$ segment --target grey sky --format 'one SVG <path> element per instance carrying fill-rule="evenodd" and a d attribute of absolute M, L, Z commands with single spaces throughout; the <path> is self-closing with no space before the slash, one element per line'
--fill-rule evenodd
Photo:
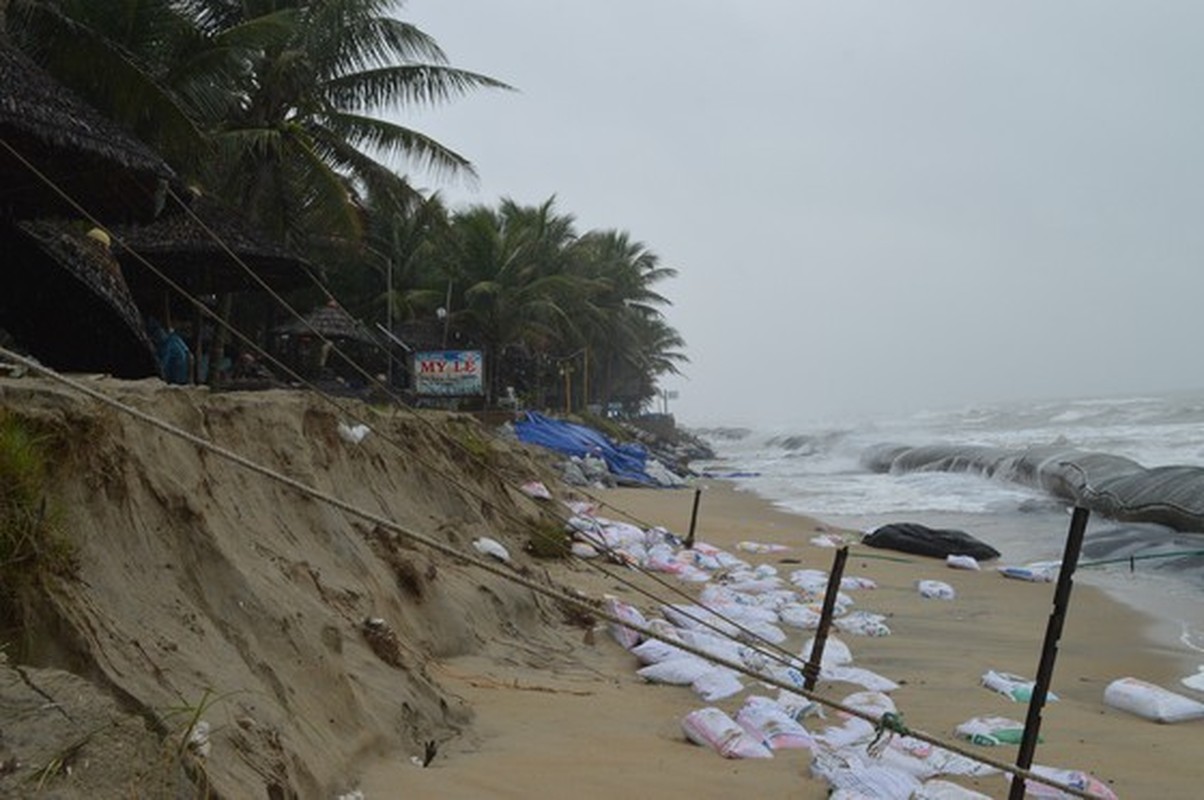
<path fill-rule="evenodd" d="M 532 205 L 556 194 L 558 210 L 575 215 L 580 229 L 620 228 L 644 243 L 681 274 L 661 288 L 675 302 L 666 315 L 688 342 L 686 377 L 664 381 L 681 395 L 669 408 L 687 423 L 775 423 L 1023 398 L 1145 392 L 1204 385 L 1195 368 L 1202 328 L 1204 169 L 1204 54 L 1204 3 L 1118 0 L 827 0 L 609 0 L 408 0 L 402 15 L 436 38 L 455 65 L 511 82 L 520 92 L 479 94 L 404 120 L 472 159 L 481 177 L 475 187 L 424 182 L 454 203 L 495 203 L 501 195 Z"/>

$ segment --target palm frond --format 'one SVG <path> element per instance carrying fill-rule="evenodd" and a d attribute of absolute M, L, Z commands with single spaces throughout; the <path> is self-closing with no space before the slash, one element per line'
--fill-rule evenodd
<path fill-rule="evenodd" d="M 370 108 L 398 108 L 406 105 L 433 106 L 480 89 L 513 90 L 510 86 L 496 79 L 477 73 L 439 65 L 425 64 L 402 64 L 365 70 L 330 78 L 321 85 L 320 90 L 330 107 L 351 110 L 362 110 Z"/>
<path fill-rule="evenodd" d="M 424 134 L 403 126 L 371 117 L 345 113 L 332 113 L 324 116 L 322 123 L 332 139 L 343 139 L 353 147 L 378 151 L 385 157 L 400 157 L 436 174 L 454 174 L 461 173 L 475 176 L 475 171 L 467 159 Z"/>

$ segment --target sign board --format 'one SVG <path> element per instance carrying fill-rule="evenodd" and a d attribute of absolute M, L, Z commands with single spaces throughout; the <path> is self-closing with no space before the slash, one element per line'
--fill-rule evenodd
<path fill-rule="evenodd" d="M 484 394 L 484 374 L 482 353 L 478 351 L 447 350 L 416 352 L 413 357 L 413 374 L 415 394 L 422 396 L 479 396 Z"/>

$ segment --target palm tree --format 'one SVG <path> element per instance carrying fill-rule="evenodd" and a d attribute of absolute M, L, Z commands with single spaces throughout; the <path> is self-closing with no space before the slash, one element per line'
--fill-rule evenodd
<path fill-rule="evenodd" d="M 479 205 L 453 216 L 447 260 L 451 285 L 458 290 L 453 299 L 452 321 L 457 328 L 480 340 L 489 377 L 489 397 L 495 396 L 503 372 L 503 355 L 546 353 L 572 323 L 566 310 L 583 289 L 582 280 L 566 271 L 568 245 L 576 238 L 572 217 L 555 214 L 553 199 L 537 207 L 523 207 L 507 199 L 498 210 Z"/>
<path fill-rule="evenodd" d="M 659 257 L 640 242 L 633 241 L 626 232 L 610 230 L 588 232 L 575 247 L 575 268 L 578 274 L 589 279 L 595 289 L 585 301 L 582 315 L 585 338 L 584 346 L 590 348 L 592 369 L 588 384 L 604 407 L 610 403 L 620 382 L 628 382 L 625 376 L 632 371 L 640 373 L 658 361 L 648 360 L 648 352 L 666 341 L 656 325 L 666 327 L 659 307 L 670 305 L 667 298 L 652 289 L 653 285 L 677 275 L 675 269 L 659 266 Z"/>
<path fill-rule="evenodd" d="M 414 26 L 386 15 L 394 4 L 388 0 L 255 0 L 237 4 L 215 0 L 194 0 L 211 9 L 203 19 L 214 35 L 265 15 L 282 24 L 281 35 L 254 52 L 237 87 L 239 106 L 215 124 L 218 156 L 206 177 L 222 194 L 246 209 L 259 224 L 289 240 L 305 241 L 315 228 L 348 237 L 359 234 L 358 216 L 351 199 L 371 190 L 378 202 L 391 196 L 403 203 L 414 200 L 414 192 L 384 162 L 399 157 L 412 166 L 441 175 L 472 171 L 468 159 L 410 127 L 380 118 L 379 113 L 441 102 L 479 88 L 509 88 L 498 80 L 448 66 L 446 56 L 433 39 Z"/>

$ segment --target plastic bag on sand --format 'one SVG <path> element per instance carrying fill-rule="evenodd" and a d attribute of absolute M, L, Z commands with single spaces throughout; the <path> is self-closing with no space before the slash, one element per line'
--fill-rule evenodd
<path fill-rule="evenodd" d="M 1005 577 L 1032 582 L 1051 582 L 1055 580 L 1058 574 L 1059 564 L 1035 563 L 1024 566 L 1001 566 L 996 569 Z"/>
<path fill-rule="evenodd" d="M 812 737 L 803 726 L 774 701 L 762 696 L 753 696 L 748 698 L 736 715 L 736 721 L 752 736 L 765 744 L 772 750 L 789 749 L 809 749 L 813 743 Z"/>
<path fill-rule="evenodd" d="M 611 615 L 631 624 L 644 627 L 648 624 L 641 612 L 633 606 L 613 597 L 606 597 L 604 609 Z M 643 640 L 643 635 L 634 629 L 612 622 L 609 627 L 613 636 L 620 645 L 629 650 Z"/>
<path fill-rule="evenodd" d="M 956 726 L 954 732 L 957 737 L 967 740 L 974 744 L 985 746 L 997 746 L 1003 744 L 1018 744 L 1022 741 L 1024 727 L 1023 723 L 1003 717 L 989 716 L 973 718 Z"/>
<path fill-rule="evenodd" d="M 688 713 L 681 721 L 683 732 L 690 741 L 713 749 L 725 758 L 772 758 L 772 751 L 763 744 L 747 734 L 745 730 L 723 711 L 712 706 Z"/>
<path fill-rule="evenodd" d="M 691 684 L 694 691 L 703 701 L 712 702 L 721 700 L 739 693 L 744 689 L 738 673 L 732 669 L 719 666 L 711 669 L 698 676 Z"/>
<path fill-rule="evenodd" d="M 913 794 L 911 800 L 992 800 L 989 796 L 972 790 L 951 782 L 939 779 L 932 779 L 925 782 L 922 787 Z"/>
<path fill-rule="evenodd" d="M 1084 772 L 1034 765 L 1030 770 L 1035 774 L 1055 780 L 1065 785 L 1093 795 L 1101 800 L 1118 800 L 1109 787 L 1094 776 Z M 1046 784 L 1026 779 L 1025 786 L 1025 797 L 1067 799 L 1075 797 Z M 1014 777 L 1010 774 L 1004 775 L 1009 784 Z"/>
<path fill-rule="evenodd" d="M 1036 682 L 1010 673 L 998 672 L 992 670 L 983 675 L 981 681 L 982 685 L 999 693 L 1017 702 L 1029 702 Z M 1052 691 L 1047 693 L 1046 702 L 1057 701 L 1059 698 Z"/>
<path fill-rule="evenodd" d="M 361 424 L 349 425 L 340 421 L 337 426 L 338 434 L 344 441 L 354 444 L 359 444 L 370 433 L 370 429 L 367 425 Z"/>
<path fill-rule="evenodd" d="M 917 583 L 917 588 L 921 596 L 925 598 L 951 600 L 955 598 L 955 590 L 948 584 L 941 581 L 931 580 L 919 580 Z"/>
<path fill-rule="evenodd" d="M 1135 714 L 1146 719 L 1162 723 L 1175 723 L 1204 717 L 1204 704 L 1186 696 L 1175 693 L 1137 678 L 1127 677 L 1113 681 L 1104 690 L 1104 701 L 1106 705 Z"/>
<path fill-rule="evenodd" d="M 499 542 L 494 539 L 487 537 L 480 537 L 473 540 L 472 544 L 477 551 L 483 555 L 489 556 L 503 562 L 510 562 L 510 556 L 506 548 Z"/>

